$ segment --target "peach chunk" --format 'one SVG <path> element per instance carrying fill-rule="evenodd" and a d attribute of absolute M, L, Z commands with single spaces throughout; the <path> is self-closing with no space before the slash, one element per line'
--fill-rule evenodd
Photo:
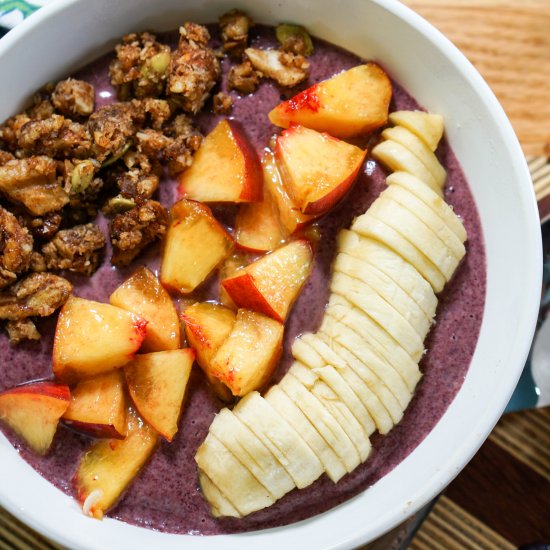
<path fill-rule="evenodd" d="M 132 312 L 147 320 L 147 330 L 142 346 L 142 351 L 149 352 L 178 349 L 181 345 L 180 327 L 177 310 L 170 296 L 152 272 L 145 267 L 141 267 L 112 293 L 110 297 L 110 304 Z"/>
<path fill-rule="evenodd" d="M 313 261 L 313 252 L 310 242 L 304 239 L 300 239 L 287 244 L 253 262 L 238 272 L 233 276 L 222 281 L 222 285 L 237 307 L 249 309 L 260 312 L 281 322 L 285 320 L 302 287 L 311 272 Z"/>
<path fill-rule="evenodd" d="M 283 324 L 260 313 L 243 309 L 239 309 L 230 334 L 218 350 L 211 362 L 212 373 L 231 389 L 234 396 L 242 396 L 254 390 L 262 388 L 270 379 L 276 366 L 282 350 L 283 330 Z"/>
<path fill-rule="evenodd" d="M 266 252 L 277 248 L 287 238 L 287 232 L 281 222 L 278 205 L 268 182 L 264 186 L 263 200 L 260 202 L 241 205 L 235 220 L 235 240 L 239 248 L 253 252 Z M 264 182 L 272 176 L 271 172 L 266 170 L 266 163 L 262 160 Z"/>
<path fill-rule="evenodd" d="M 56 432 L 59 420 L 69 406 L 70 400 L 70 391 L 68 386 L 47 381 L 22 385 L 3 391 L 0 395 L 0 419 L 25 441 L 38 454 L 45 454 L 49 448 Z"/>
<path fill-rule="evenodd" d="M 262 163 L 264 172 L 264 191 L 272 196 L 277 208 L 280 222 L 286 233 L 290 235 L 301 230 L 314 220 L 317 216 L 304 214 L 295 205 L 289 195 L 282 181 L 280 172 L 277 166 L 273 152 L 267 151 L 262 159 Z"/>
<path fill-rule="evenodd" d="M 214 129 L 207 135 L 196 154 L 192 165 L 180 175 L 179 191 L 183 197 L 203 202 L 253 202 L 262 200 L 262 176 L 260 163 L 255 149 L 249 142 L 243 130 L 237 122 L 226 119 L 222 119 Z"/>
<path fill-rule="evenodd" d="M 195 355 L 194 351 L 188 347 L 184 349 L 171 350 L 139 355 L 132 361 L 124 367 L 129 393 L 136 408 L 143 419 L 147 422 L 162 436 L 170 442 L 178 431 L 178 423 L 185 393 Z"/>
<path fill-rule="evenodd" d="M 375 63 L 368 63 L 350 69 L 322 82 L 314 85 L 275 107 L 269 114 L 269 118 L 273 124 L 286 128 L 295 123 L 319 131 L 323 131 L 339 138 L 346 138 L 367 134 L 387 123 L 389 105 L 392 93 L 391 83 L 385 72 Z"/>
<path fill-rule="evenodd" d="M 209 302 L 195 303 L 186 309 L 182 316 L 185 326 L 185 332 L 188 343 L 196 351 L 196 359 L 216 395 L 224 401 L 229 401 L 233 397 L 230 391 L 212 372 L 212 360 L 218 350 L 229 335 L 235 322 L 236 316 L 235 312 L 222 305 Z"/>
<path fill-rule="evenodd" d="M 141 420 L 135 411 L 129 407 L 126 417 L 126 439 L 105 439 L 97 441 L 83 454 L 73 479 L 73 485 L 76 491 L 78 500 L 83 506 L 84 513 L 97 519 L 101 519 L 106 511 L 113 506 L 119 497 L 142 468 L 154 451 L 158 442 L 158 437 L 155 431 L 146 423 Z"/>
<path fill-rule="evenodd" d="M 74 429 L 95 437 L 108 438 L 117 438 L 121 439 L 125 437 L 126 423 L 125 419 L 126 415 L 125 382 L 122 370 L 118 369 L 78 383 L 72 390 L 70 406 L 63 416 L 64 423 Z"/>
<path fill-rule="evenodd" d="M 134 357 L 145 336 L 147 321 L 133 313 L 111 305 L 71 296 L 61 310 L 58 320 L 54 339 L 52 363 L 55 376 L 64 381 L 71 382 L 90 377 L 121 367 Z"/>
<path fill-rule="evenodd" d="M 303 214 L 324 214 L 342 199 L 354 182 L 366 155 L 366 151 L 326 134 L 300 126 L 292 126 L 278 135 L 275 155 L 284 185 L 294 203 Z"/>
<path fill-rule="evenodd" d="M 205 205 L 198 202 L 182 199 L 173 205 L 171 212 L 172 220 L 167 232 L 162 259 L 160 278 L 162 284 L 171 290 L 183 293 L 191 292 L 230 254 L 234 247 L 233 239 L 214 217 L 210 209 Z"/>

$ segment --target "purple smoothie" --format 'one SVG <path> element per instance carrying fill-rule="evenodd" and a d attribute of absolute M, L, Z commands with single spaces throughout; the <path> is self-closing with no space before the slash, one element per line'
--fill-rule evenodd
<path fill-rule="evenodd" d="M 402 421 L 386 436 L 373 436 L 373 452 L 368 461 L 335 485 L 325 475 L 307 489 L 293 491 L 274 505 L 240 520 L 212 518 L 198 487 L 194 455 L 207 433 L 214 415 L 223 405 L 208 390 L 197 367 L 192 374 L 178 434 L 172 443 L 162 442 L 154 456 L 109 515 L 127 522 L 161 531 L 207 535 L 238 532 L 284 525 L 322 512 L 350 498 L 374 483 L 405 458 L 424 438 L 439 420 L 462 385 L 476 345 L 483 312 L 485 295 L 485 259 L 481 226 L 472 196 L 454 154 L 443 140 L 437 154 L 448 172 L 446 199 L 461 217 L 468 232 L 467 255 L 439 298 L 436 322 L 426 341 L 427 352 L 421 363 L 423 377 Z M 349 226 L 354 217 L 364 212 L 383 189 L 386 172 L 370 159 L 365 165 L 354 187 L 345 200 L 319 223 L 322 235 L 317 252 L 314 270 L 287 320 L 283 356 L 273 380 L 279 381 L 291 362 L 290 347 L 297 334 L 318 329 L 327 299 L 331 264 L 335 250 L 335 239 L 338 229 Z M 0 334 L 0 390 L 34 379 L 51 378 L 51 352 L 56 316 L 38 323 L 43 341 L 11 347 L 5 335 Z M 88 438 L 60 427 L 48 457 L 34 456 L 11 432 L 6 434 L 25 459 L 46 478 L 66 493 L 72 495 L 71 480 L 82 452 L 91 442 Z M 242 98 L 232 93 L 236 103 L 230 116 L 240 121 L 259 153 L 267 146 L 269 138 L 279 130 L 270 123 L 266 114 L 280 101 L 294 94 L 265 81 L 255 94 Z M 159 264 L 159 247 L 153 247 L 128 270 L 117 270 L 109 264 L 110 250 L 106 254 L 106 261 L 91 278 L 70 276 L 78 296 L 107 302 L 110 294 L 138 265 L 146 264 L 156 271 Z M 311 58 L 311 75 L 303 88 L 360 63 L 359 58 L 332 45 L 315 39 L 315 52 Z M 114 101 L 116 96 L 108 82 L 107 67 L 110 60 L 108 55 L 82 70 L 78 75 L 95 85 L 98 105 Z M 419 108 L 418 104 L 395 82 L 391 110 Z M 263 47 L 275 45 L 272 28 L 256 27 L 251 34 L 253 45 Z M 217 283 L 214 277 L 191 298 L 216 299 Z M 197 122 L 205 133 L 214 126 L 219 117 L 205 111 L 197 117 Z M 167 179 L 162 184 L 160 199 L 168 205 L 174 200 L 174 182 Z M 226 59 L 223 64 L 226 75 L 230 62 Z"/>

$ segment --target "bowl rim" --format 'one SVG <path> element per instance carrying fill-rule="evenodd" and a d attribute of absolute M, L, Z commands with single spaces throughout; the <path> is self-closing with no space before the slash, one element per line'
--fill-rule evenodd
<path fill-rule="evenodd" d="M 365 543 L 368 537 L 379 536 L 410 516 L 433 498 L 433 487 L 437 486 L 441 490 L 457 475 L 479 448 L 500 417 L 514 389 L 529 351 L 537 320 L 542 276 L 542 251 L 537 207 L 533 189 L 529 192 L 530 177 L 525 158 L 511 125 L 498 101 L 487 84 L 468 60 L 443 34 L 408 7 L 395 0 L 369 0 L 374 4 L 398 17 L 423 35 L 452 62 L 456 70 L 474 86 L 487 109 L 500 126 L 519 183 L 518 187 L 522 194 L 523 207 L 532 212 L 526 219 L 528 232 L 534 237 L 529 244 L 532 254 L 531 279 L 524 290 L 523 305 L 525 324 L 521 327 L 525 339 L 515 347 L 515 354 L 511 360 L 518 365 L 516 378 L 511 377 L 505 389 L 500 394 L 488 397 L 488 407 L 492 413 L 479 419 L 477 425 L 472 427 L 473 437 L 455 446 L 454 453 L 445 466 L 433 474 L 432 485 L 419 488 L 411 498 L 411 502 L 406 511 L 393 509 L 379 518 L 368 536 L 363 532 L 345 534 L 336 542 L 330 541 L 331 548 L 352 547 Z M 273 546 L 292 541 L 285 533 L 313 525 L 326 519 L 328 515 L 340 516 L 363 495 L 365 491 L 343 504 L 310 519 L 280 528 L 270 529 L 237 535 L 216 536 L 216 542 L 222 542 L 229 548 L 242 548 L 266 542 L 266 535 L 272 539 Z M 0 504 L 28 525 L 59 543 L 74 547 L 91 548 L 96 546 L 91 537 L 76 541 L 64 533 L 62 522 L 53 526 L 45 515 L 37 514 L 32 506 L 27 506 L 21 499 L 19 494 L 7 495 L 0 491 Z M 58 17 L 69 7 L 83 0 L 58 0 L 41 8 L 5 35 L 0 41 L 0 57 L 15 44 L 21 41 L 38 26 L 51 18 Z M 123 535 L 129 529 L 138 531 L 145 544 L 150 541 L 153 545 L 160 533 L 124 524 Z M 197 547 L 209 547 L 212 537 L 192 537 Z M 181 541 L 182 535 L 162 535 L 166 540 L 176 538 Z M 103 523 L 109 525 L 122 523 L 108 518 Z M 437 432 L 442 419 L 431 431 Z M 401 468 L 408 460 L 408 456 L 396 469 Z M 91 532 L 96 532 L 100 527 L 94 526 Z M 26 467 L 35 472 L 25 463 L 22 470 Z M 368 490 L 376 490 L 376 484 Z M 425 439 L 417 448 L 425 444 Z"/>

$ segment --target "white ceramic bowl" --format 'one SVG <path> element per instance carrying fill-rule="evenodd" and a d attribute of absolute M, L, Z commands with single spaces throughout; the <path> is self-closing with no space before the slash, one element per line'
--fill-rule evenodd
<path fill-rule="evenodd" d="M 46 81 L 61 77 L 107 50 L 124 33 L 144 29 L 167 30 L 188 19 L 206 23 L 236 5 L 250 13 L 259 22 L 292 21 L 306 25 L 312 32 L 361 56 L 378 60 L 428 110 L 444 114 L 448 137 L 469 181 L 481 218 L 487 253 L 487 288 L 486 307 L 477 348 L 463 387 L 435 428 L 411 455 L 370 489 L 329 512 L 283 528 L 218 538 L 176 536 L 149 531 L 109 519 L 99 522 L 84 517 L 75 502 L 40 477 L 18 455 L 4 437 L 0 437 L 0 503 L 32 527 L 70 548 L 126 549 L 153 548 L 213 548 L 223 544 L 225 550 L 255 548 L 348 548 L 370 541 L 401 522 L 440 492 L 475 453 L 501 414 L 515 386 L 527 356 L 538 310 L 541 278 L 541 248 L 538 216 L 526 164 L 511 126 L 486 83 L 455 47 L 430 25 L 401 4 L 391 0 L 351 0 L 336 2 L 329 0 L 208 0 L 93 0 L 60 0 L 35 14 L 0 41 L 0 71 L 2 86 L 0 121 L 19 110 L 32 92 Z"/>

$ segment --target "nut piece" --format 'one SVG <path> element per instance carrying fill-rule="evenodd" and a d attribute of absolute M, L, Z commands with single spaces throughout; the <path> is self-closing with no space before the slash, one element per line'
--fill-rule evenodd
<path fill-rule="evenodd" d="M 118 97 L 123 100 L 129 99 L 132 95 L 138 98 L 155 97 L 162 93 L 167 76 L 170 63 L 170 47 L 158 42 L 153 34 L 145 32 L 140 34 L 133 33 L 123 37 L 122 43 L 115 47 L 117 56 L 109 68 L 111 83 L 117 90 Z"/>
<path fill-rule="evenodd" d="M 245 53 L 256 70 L 260 72 L 263 76 L 271 78 L 282 86 L 288 87 L 292 87 L 306 79 L 308 75 L 309 63 L 304 56 L 272 49 L 263 50 L 252 48 L 246 48 Z"/>
<path fill-rule="evenodd" d="M 33 273 L 10 287 L 0 295 L 0 319 L 11 320 L 15 321 L 38 316 L 42 317 L 49 316 L 66 302 L 72 291 L 72 284 L 62 277 L 49 273 Z"/>
<path fill-rule="evenodd" d="M 0 191 L 6 195 L 10 201 L 24 205 L 30 213 L 36 216 L 41 216 L 50 212 L 58 211 L 69 202 L 69 198 L 56 179 L 57 162 L 47 156 L 33 156 L 26 158 L 13 160 L 0 167 Z"/>
<path fill-rule="evenodd" d="M 233 99 L 227 94 L 223 92 L 220 92 L 213 96 L 213 109 L 215 114 L 223 115 L 227 115 L 231 110 L 233 106 Z"/>
<path fill-rule="evenodd" d="M 32 320 L 27 318 L 27 319 L 16 320 L 7 322 L 5 327 L 11 344 L 16 345 L 25 340 L 40 340 L 41 336 Z"/>
<path fill-rule="evenodd" d="M 42 251 L 46 264 L 47 269 L 64 270 L 81 273 L 89 276 L 97 269 L 100 258 L 100 252 L 105 244 L 105 239 L 99 227 L 90 223 L 57 232 L 53 239 L 42 247 Z"/>
<path fill-rule="evenodd" d="M 235 56 L 239 56 L 243 53 L 248 41 L 248 32 L 253 23 L 252 19 L 244 13 L 238 10 L 232 10 L 219 18 L 219 23 L 221 31 L 221 35 L 224 49 L 231 54 Z"/>
<path fill-rule="evenodd" d="M 95 101 L 95 94 L 94 87 L 86 81 L 69 79 L 58 82 L 52 94 L 51 99 L 54 107 L 61 113 L 66 116 L 80 116 L 84 117 L 88 116 L 93 112 Z"/>
<path fill-rule="evenodd" d="M 115 216 L 110 227 L 111 241 L 113 248 L 112 264 L 118 267 L 126 266 L 140 253 L 145 246 L 157 239 L 161 238 L 165 235 L 168 224 L 168 214 L 165 208 L 156 201 L 149 200 L 126 212 Z"/>
<path fill-rule="evenodd" d="M 207 44 L 210 36 L 206 28 L 200 25 L 186 22 L 180 29 L 180 37 L 178 49 L 172 53 L 170 72 L 168 83 L 168 91 L 176 102 L 181 105 L 182 109 L 195 114 L 201 109 L 209 95 L 210 91 L 220 76 L 220 64 L 214 52 Z"/>
<path fill-rule="evenodd" d="M 28 270 L 30 265 L 31 257 L 33 249 L 33 238 L 26 227 L 22 226 L 14 215 L 0 206 L 0 288 L 7 286 L 16 280 L 17 274 Z"/>
<path fill-rule="evenodd" d="M 228 74 L 228 85 L 229 89 L 234 89 L 239 92 L 245 94 L 253 93 L 257 88 L 259 84 L 259 78 L 257 73 L 255 72 L 251 62 L 246 59 L 244 62 L 231 68 Z"/>

